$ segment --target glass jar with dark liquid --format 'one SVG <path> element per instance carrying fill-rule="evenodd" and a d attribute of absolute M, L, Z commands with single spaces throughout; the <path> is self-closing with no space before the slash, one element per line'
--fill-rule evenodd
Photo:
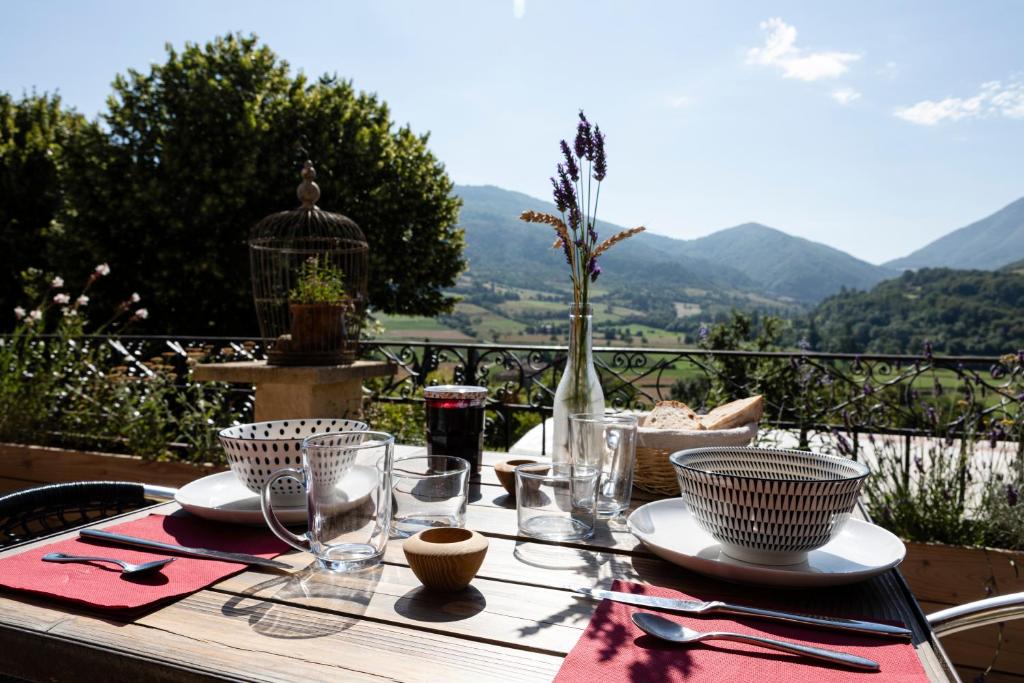
<path fill-rule="evenodd" d="M 425 388 L 424 393 L 426 406 L 427 440 L 428 455 L 441 455 L 461 457 L 470 463 L 471 476 L 479 476 L 484 434 L 484 413 L 487 395 L 487 388 L 476 386 L 440 385 Z"/>

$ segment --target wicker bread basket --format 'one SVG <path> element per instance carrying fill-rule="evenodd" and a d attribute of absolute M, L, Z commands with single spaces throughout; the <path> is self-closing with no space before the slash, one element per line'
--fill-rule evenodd
<path fill-rule="evenodd" d="M 740 427 L 718 430 L 678 430 L 644 427 L 645 415 L 639 420 L 634 477 L 634 486 L 643 491 L 668 497 L 681 495 L 675 470 L 669 461 L 669 456 L 676 451 L 693 448 L 713 446 L 748 446 L 757 434 L 758 422 L 751 422 Z"/>

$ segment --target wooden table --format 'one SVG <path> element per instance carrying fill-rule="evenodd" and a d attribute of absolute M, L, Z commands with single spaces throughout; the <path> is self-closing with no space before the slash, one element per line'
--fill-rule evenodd
<path fill-rule="evenodd" d="M 490 466 L 505 455 L 486 453 L 482 481 L 471 496 L 467 525 L 489 536 L 490 549 L 479 575 L 468 590 L 452 598 L 425 593 L 406 564 L 399 540 L 389 544 L 383 566 L 357 576 L 335 576 L 309 569 L 310 556 L 295 552 L 281 557 L 296 568 L 291 575 L 248 570 L 133 620 L 118 619 L 12 593 L 0 594 L 0 671 L 28 679 L 95 681 L 237 680 L 456 681 L 551 680 L 587 624 L 596 603 L 573 598 L 570 587 L 609 583 L 613 577 L 683 589 L 713 587 L 725 600 L 736 593 L 737 587 L 700 577 L 654 557 L 619 523 L 604 524 L 591 542 L 567 544 L 533 542 L 518 538 L 514 505 L 510 505 Z M 805 591 L 766 590 L 788 594 L 794 609 L 826 613 L 838 605 L 858 604 L 876 618 L 903 618 L 915 631 L 915 645 L 926 670 L 935 682 L 957 678 L 897 571 L 893 571 L 857 586 Z M 101 527 L 154 512 L 168 515 L 178 510 L 173 503 L 102 522 Z M 4 555 L 25 550 L 26 545 L 4 551 Z"/>

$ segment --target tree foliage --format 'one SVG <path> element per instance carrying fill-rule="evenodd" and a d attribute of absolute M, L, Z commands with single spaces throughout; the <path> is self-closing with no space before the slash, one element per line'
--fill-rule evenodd
<path fill-rule="evenodd" d="M 388 107 L 374 95 L 356 91 L 350 82 L 327 76 L 312 80 L 290 72 L 289 66 L 254 37 L 227 35 L 202 46 L 188 43 L 180 53 L 168 45 L 166 63 L 116 76 L 101 125 L 83 129 L 72 151 L 64 155 L 67 170 L 60 175 L 60 187 L 67 195 L 60 217 L 66 228 L 65 239 L 49 267 L 73 278 L 96 262 L 107 261 L 115 272 L 138 285 L 163 333 L 251 334 L 256 332 L 246 240 L 250 227 L 267 214 L 296 206 L 295 189 L 300 179 L 298 171 L 307 154 L 315 163 L 322 192 L 321 207 L 346 214 L 360 225 L 370 244 L 370 304 L 387 312 L 431 315 L 450 309 L 454 301 L 442 294 L 462 269 L 463 232 L 456 228 L 459 201 L 450 196 L 452 185 L 441 164 L 427 148 L 427 136 L 393 125 Z"/>
<path fill-rule="evenodd" d="M 901 277 L 881 283 L 869 292 L 844 291 L 822 302 L 814 313 L 816 335 L 820 335 L 822 350 L 867 353 L 921 353 L 926 340 L 936 352 L 951 354 L 1000 354 L 1024 347 L 1024 274 L 1010 270 L 993 272 L 944 269 L 923 269 L 916 272 L 907 271 Z"/>
<path fill-rule="evenodd" d="M 0 92 L 0 254 L 5 267 L 0 270 L 0 302 L 5 304 L 5 327 L 9 327 L 10 309 L 16 304 L 21 292 L 19 273 L 34 265 L 42 265 L 50 236 L 60 233 L 60 226 L 56 221 L 63 202 L 60 180 L 66 148 L 87 124 L 80 115 L 62 110 L 59 96 L 30 94 L 17 99 Z"/>

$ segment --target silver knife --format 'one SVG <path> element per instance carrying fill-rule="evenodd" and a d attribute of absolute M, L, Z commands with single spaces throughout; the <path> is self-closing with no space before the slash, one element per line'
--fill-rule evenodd
<path fill-rule="evenodd" d="M 282 562 L 242 553 L 236 553 L 200 548 L 194 548 L 171 544 L 153 540 L 108 532 L 96 529 L 82 529 L 79 536 L 87 538 L 124 546 L 132 546 L 201 558 L 281 569 L 294 569 L 291 565 Z"/>
<path fill-rule="evenodd" d="M 805 615 L 726 603 L 719 601 L 697 601 L 665 598 L 610 591 L 600 589 L 578 588 L 574 592 L 595 599 L 607 599 L 626 604 L 688 614 L 731 614 L 805 625 L 841 631 L 904 639 L 909 639 L 913 636 L 910 630 L 903 627 L 867 621 Z"/>

